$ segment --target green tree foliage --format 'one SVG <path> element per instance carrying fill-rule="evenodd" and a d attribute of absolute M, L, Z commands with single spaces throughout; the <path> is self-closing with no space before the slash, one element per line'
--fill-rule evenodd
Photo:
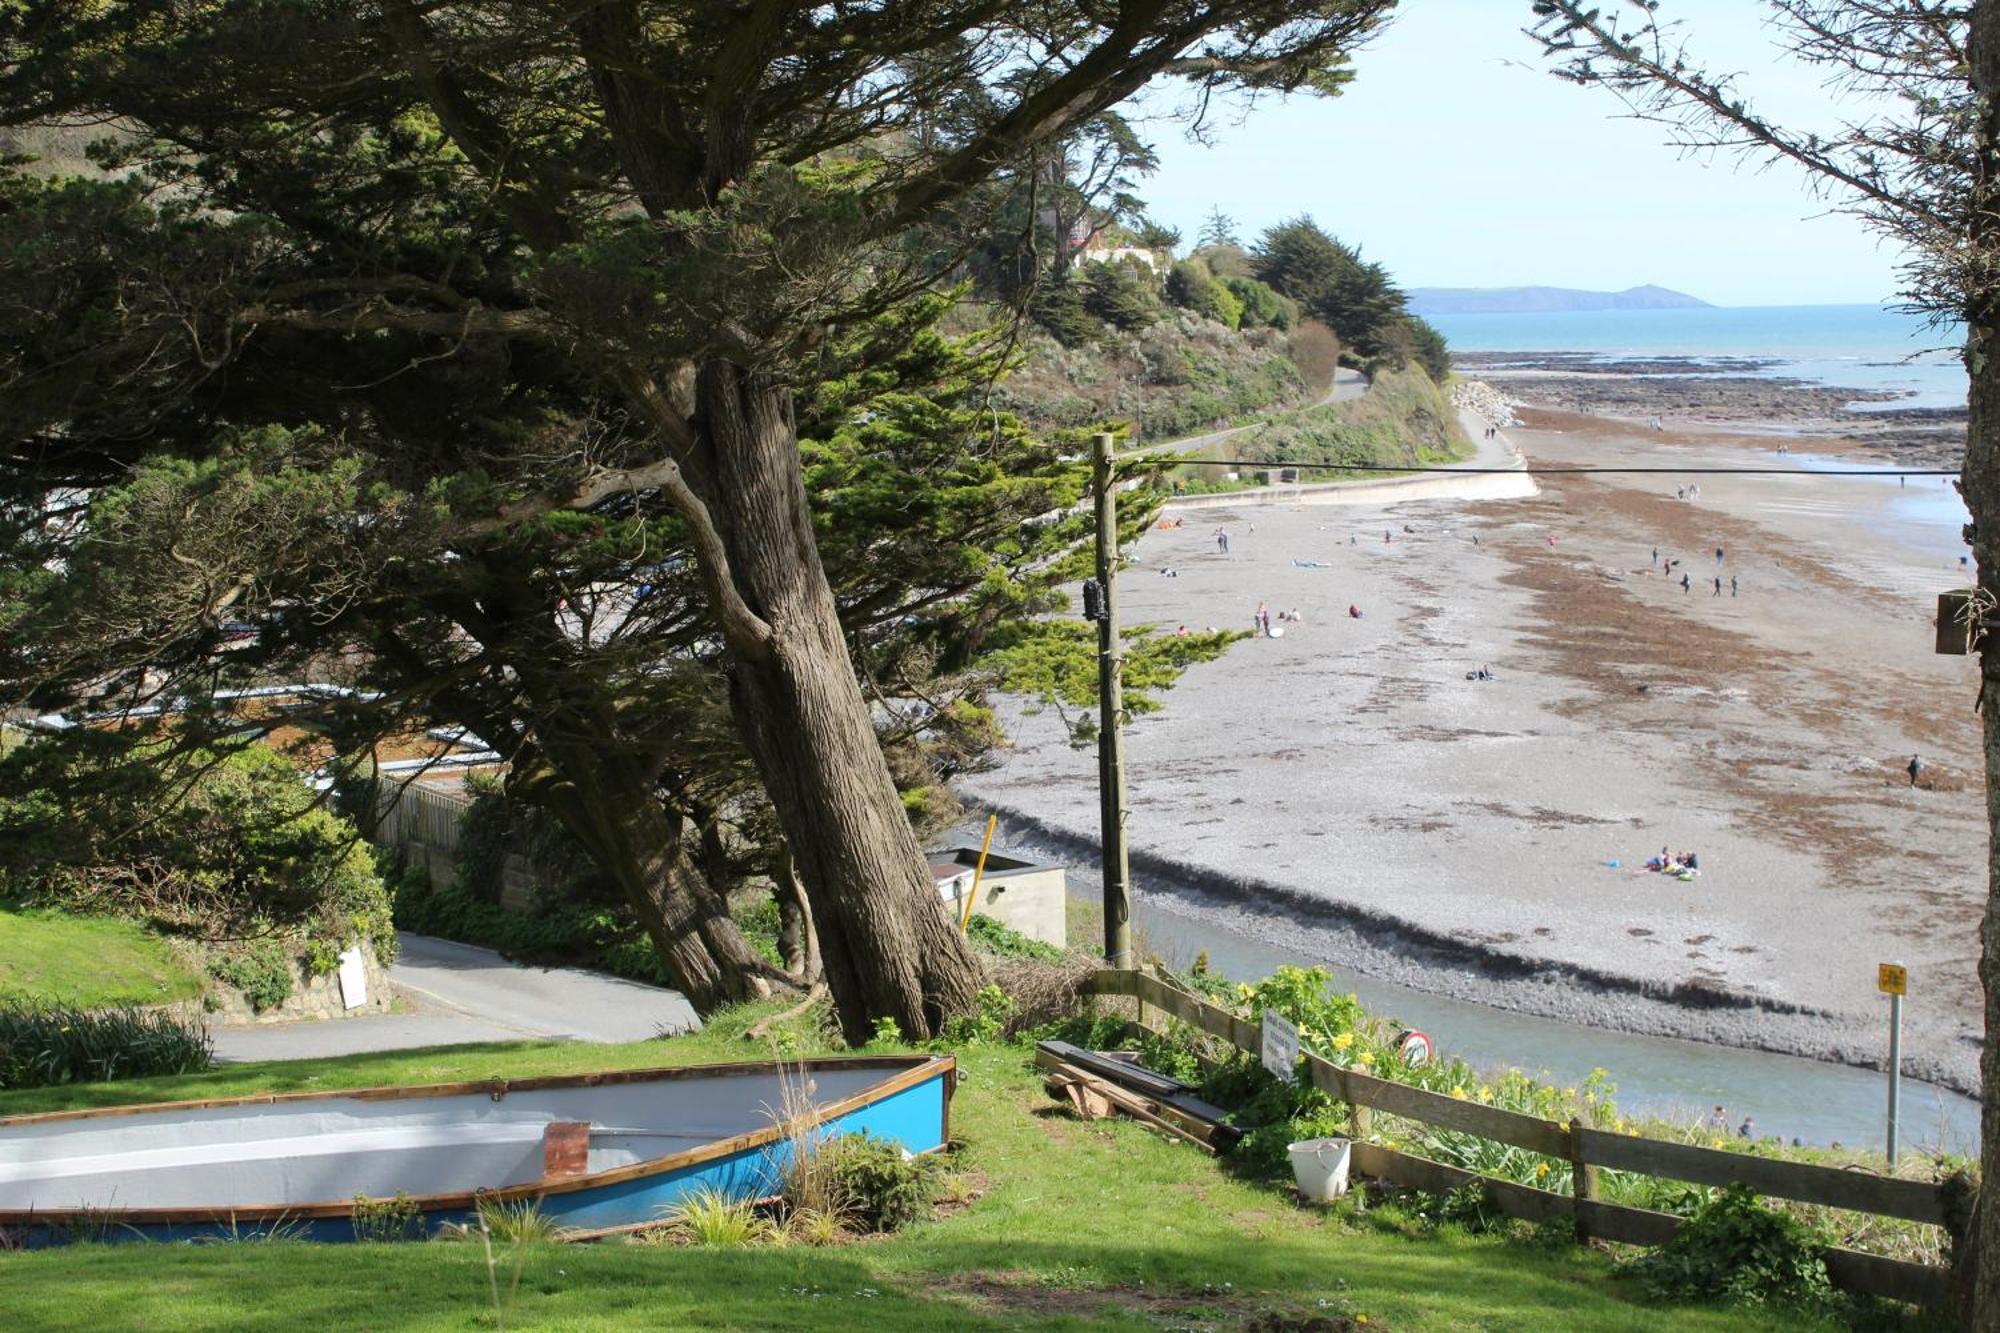
<path fill-rule="evenodd" d="M 1221 284 L 1239 301 L 1242 312 L 1240 322 L 1243 327 L 1269 327 L 1289 332 L 1295 325 L 1299 314 L 1298 305 L 1265 283 L 1252 277 L 1231 275 L 1220 278 Z"/>
<path fill-rule="evenodd" d="M 756 964 L 694 864 L 687 833 L 706 807 L 719 718 L 749 762 L 826 935 L 827 979 L 852 1040 L 885 1013 L 917 1037 L 973 1004 L 979 969 L 942 917 L 883 753 L 865 737 L 896 705 L 872 697 L 874 640 L 894 637 L 894 619 L 846 621 L 809 498 L 803 441 L 839 435 L 804 408 L 818 383 L 868 370 L 887 321 L 950 279 L 997 207 L 1065 141 L 1155 79 L 1183 79 L 1202 94 L 1339 90 L 1348 48 L 1380 24 L 1389 0 L 1217 0 L 1156 10 L 1144 24 L 1094 5 L 891 1 L 866 8 L 609 2 L 574 13 L 465 3 L 353 5 L 233 0 L 177 11 L 26 0 L 0 10 L 0 123 L 117 125 L 98 162 L 124 180 L 50 183 L 0 170 L 0 363 L 6 567 L 31 608 L 3 608 L 8 692 L 62 704 L 102 683 L 129 694 L 302 666 L 383 685 L 384 710 L 325 723 L 351 741 L 390 714 L 460 720 L 515 759 L 515 780 L 591 844 L 700 1004 L 746 994 Z M 188 519 L 152 506 L 127 576 L 159 575 L 174 591 L 158 619 L 105 620 L 67 647 L 37 580 L 72 581 L 67 557 L 99 497 L 163 458 L 187 464 Z M 233 505 L 273 468 L 302 475 L 256 505 Z M 947 574 L 916 594 L 939 609 L 970 592 Z M 338 468 L 339 505 L 302 478 Z M 1027 505 L 1045 478 L 989 490 Z M 229 645 L 230 618 L 257 626 L 253 647 Z M 993 513 L 952 530 L 976 543 Z"/>
<path fill-rule="evenodd" d="M 1346 350 L 1365 367 L 1380 365 L 1399 367 L 1409 359 L 1413 345 L 1405 297 L 1380 264 L 1364 260 L 1358 252 L 1325 233 L 1309 218 L 1299 217 L 1269 229 L 1260 240 L 1253 260 L 1257 278 L 1299 303 L 1304 312 L 1330 326 Z"/>
<path fill-rule="evenodd" d="M 1449 349 L 1443 334 L 1427 321 L 1417 316 L 1406 316 L 1406 326 L 1410 335 L 1411 358 L 1418 363 L 1435 383 L 1442 385 L 1450 375 L 1451 361 Z"/>
<path fill-rule="evenodd" d="M 1223 212 L 1219 206 L 1212 206 L 1202 225 L 1197 240 L 1200 247 L 1225 246 L 1238 247 L 1237 225 L 1234 219 Z"/>
<path fill-rule="evenodd" d="M 1085 263 L 1075 283 L 1080 287 L 1082 303 L 1088 313 L 1102 322 L 1120 330 L 1133 331 L 1147 327 L 1163 317 L 1164 308 L 1157 294 L 1151 272 L 1134 263 Z"/>
<path fill-rule="evenodd" d="M 352 825 L 325 808 L 297 765 L 264 745 L 239 745 L 175 751 L 149 730 L 84 727 L 25 740 L 0 759 L 0 895 L 15 903 L 80 913 L 124 916 L 213 942 L 276 935 L 297 943 L 296 953 L 315 943 L 339 951 L 357 938 L 369 940 L 382 958 L 394 958 L 395 942 L 389 900 L 367 848 Z M 178 798 L 163 802 L 160 762 L 171 753 L 167 774 Z"/>
<path fill-rule="evenodd" d="M 1176 262 L 1169 274 L 1165 289 L 1168 299 L 1174 304 L 1233 329 L 1237 327 L 1244 313 L 1244 304 L 1229 287 L 1212 276 L 1204 263 L 1197 257 Z"/>

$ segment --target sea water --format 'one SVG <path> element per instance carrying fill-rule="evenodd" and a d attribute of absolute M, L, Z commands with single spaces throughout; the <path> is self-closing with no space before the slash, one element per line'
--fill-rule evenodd
<path fill-rule="evenodd" d="M 1470 352 L 1566 352 L 1586 354 L 1607 361 L 1631 358 L 1685 359 L 1688 371 L 1796 378 L 1830 386 L 1892 392 L 1897 398 L 1861 408 L 1954 408 L 1966 404 L 1966 376 L 1957 354 L 1963 338 L 1957 325 L 1932 326 L 1924 317 L 1874 304 L 1770 307 L 1705 307 L 1653 310 L 1617 310 L 1499 314 L 1441 314 L 1428 317 L 1454 349 Z M 1754 371 L 1714 370 L 1715 362 L 1749 359 L 1759 363 Z"/>

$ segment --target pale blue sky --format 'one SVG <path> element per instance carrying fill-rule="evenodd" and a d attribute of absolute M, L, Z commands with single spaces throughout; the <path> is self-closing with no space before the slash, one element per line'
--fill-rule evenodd
<path fill-rule="evenodd" d="M 1192 240 L 1213 205 L 1236 219 L 1247 241 L 1275 221 L 1304 212 L 1387 268 L 1405 286 L 1551 285 L 1614 290 L 1652 281 L 1724 305 L 1878 302 L 1896 294 L 1895 255 L 1853 218 L 1829 214 L 1795 169 L 1684 157 L 1666 145 L 1664 127 L 1631 120 L 1610 93 L 1564 84 L 1548 74 L 1537 46 L 1519 33 L 1530 15 L 1527 0 L 1406 0 L 1391 28 L 1355 56 L 1358 79 L 1340 99 L 1268 99 L 1243 118 L 1233 108 L 1211 118 L 1212 148 L 1192 143 L 1165 121 L 1145 126 L 1161 157 L 1160 171 L 1140 188 L 1157 218 Z M 1684 16 L 1683 35 L 1718 68 L 1742 70 L 1752 104 L 1828 126 L 1843 112 L 1812 72 L 1782 58 L 1754 0 L 1664 0 L 1663 11 Z M 1157 93 L 1148 105 L 1163 110 L 1180 94 Z"/>

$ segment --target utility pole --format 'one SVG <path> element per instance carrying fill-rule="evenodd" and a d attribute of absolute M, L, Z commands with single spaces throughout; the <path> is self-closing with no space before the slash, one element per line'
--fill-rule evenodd
<path fill-rule="evenodd" d="M 1117 614 L 1116 577 L 1118 546 L 1113 468 L 1114 435 L 1105 431 L 1094 436 L 1093 485 L 1096 504 L 1096 598 L 1086 595 L 1086 615 L 1094 612 L 1099 625 L 1099 671 L 1100 727 L 1098 737 L 1105 961 L 1114 968 L 1132 967 L 1130 870 L 1127 847 L 1122 728 L 1122 665 Z"/>

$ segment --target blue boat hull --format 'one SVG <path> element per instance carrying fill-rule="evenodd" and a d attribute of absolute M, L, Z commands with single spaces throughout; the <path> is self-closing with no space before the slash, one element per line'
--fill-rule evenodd
<path fill-rule="evenodd" d="M 353 1202 L 288 1209 L 259 1206 L 241 1210 L 186 1209 L 173 1216 L 119 1209 L 69 1210 L 61 1216 L 9 1213 L 0 1198 L 0 1232 L 13 1245 L 40 1248 L 86 1239 L 104 1241 L 206 1242 L 272 1236 L 334 1242 L 427 1236 L 450 1227 L 476 1223 L 476 1197 L 462 1195 L 426 1196 L 362 1205 L 359 1219 Z M 654 1223 L 690 1195 L 708 1189 L 738 1200 L 764 1198 L 778 1193 L 793 1144 L 773 1125 L 633 1167 L 480 1192 L 478 1197 L 511 1204 L 529 1202 L 562 1228 L 590 1231 Z M 845 1099 L 818 1121 L 820 1138 L 866 1132 L 917 1155 L 944 1147 L 949 1137 L 949 1105 L 957 1072 L 949 1057 L 918 1062 L 902 1061 L 880 1090 Z M 545 1087 L 565 1080 L 541 1080 Z"/>

